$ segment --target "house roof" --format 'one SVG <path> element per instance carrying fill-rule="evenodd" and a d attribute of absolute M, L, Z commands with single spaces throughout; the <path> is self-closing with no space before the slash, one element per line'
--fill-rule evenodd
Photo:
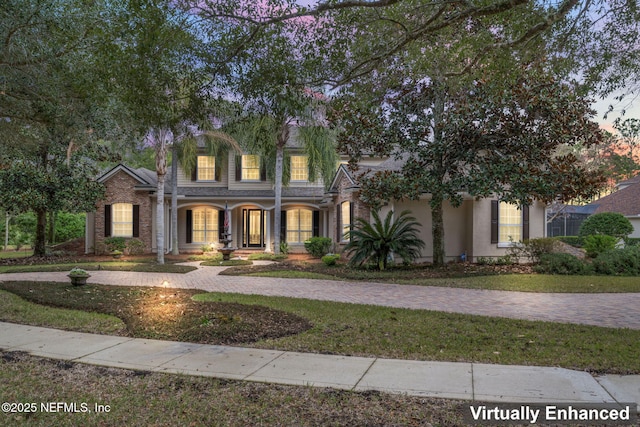
<path fill-rule="evenodd" d="M 230 189 L 223 187 L 178 187 L 178 196 L 198 198 L 217 197 L 224 197 L 229 198 L 233 197 L 248 198 L 275 198 L 275 191 L 271 189 L 267 190 L 244 190 Z M 321 198 L 324 194 L 324 188 L 320 187 L 284 187 L 282 190 L 282 198 L 300 198 L 304 197 Z"/>
<path fill-rule="evenodd" d="M 626 216 L 640 216 L 640 178 L 635 182 L 631 182 L 632 180 L 624 181 L 628 184 L 615 192 L 599 199 L 586 206 L 596 206 L 595 213 L 610 212 L 614 212 L 622 214 Z"/>
<path fill-rule="evenodd" d="M 138 183 L 135 188 L 157 187 L 157 178 L 155 172 L 145 168 L 133 169 L 123 164 L 119 164 L 102 174 L 98 179 L 98 182 L 104 182 L 108 180 L 119 172 L 121 171 L 134 178 Z"/>
<path fill-rule="evenodd" d="M 411 154 L 405 153 L 401 158 L 397 159 L 394 157 L 389 158 L 376 165 L 371 165 L 361 166 L 360 169 L 365 176 L 380 171 L 401 171 L 403 166 Z M 338 187 L 340 180 L 344 177 L 349 180 L 352 187 L 357 188 L 359 185 L 353 174 L 345 164 L 341 164 L 339 167 L 329 188 L 329 192 L 333 193 L 338 191 Z"/>

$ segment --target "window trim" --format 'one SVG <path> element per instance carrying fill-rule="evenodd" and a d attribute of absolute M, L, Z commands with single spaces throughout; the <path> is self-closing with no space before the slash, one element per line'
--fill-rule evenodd
<path fill-rule="evenodd" d="M 291 181 L 300 183 L 305 182 L 309 182 L 308 156 L 304 155 L 290 155 L 290 167 Z M 303 171 L 304 179 L 294 179 L 294 171 Z M 303 162 L 304 166 L 299 166 L 294 168 L 294 159 L 299 159 Z"/>
<path fill-rule="evenodd" d="M 338 226 L 339 240 L 340 243 L 348 242 L 352 239 L 350 235 L 349 238 L 345 238 L 345 235 L 350 232 L 353 228 L 353 203 L 347 200 L 340 203 L 339 208 L 340 221 Z M 349 222 L 345 223 L 344 216 L 344 208 L 345 204 L 348 207 L 346 212 L 349 214 Z M 344 231 L 348 226 L 348 231 Z"/>
<path fill-rule="evenodd" d="M 111 206 L 111 237 L 119 237 L 130 238 L 134 237 L 134 205 L 130 203 L 113 203 Z M 127 217 L 127 221 L 116 221 L 116 209 L 120 207 L 121 208 L 127 207 L 124 213 Z M 117 229 L 116 225 L 127 225 L 127 234 L 117 234 Z"/>
<path fill-rule="evenodd" d="M 498 200 L 491 200 L 491 243 L 496 244 L 498 248 L 506 248 L 511 247 L 520 241 L 529 240 L 529 227 L 530 223 L 529 218 L 529 205 L 521 205 L 519 206 Z M 520 229 L 520 236 L 518 240 L 519 241 L 509 242 L 500 241 L 500 230 L 501 226 L 515 226 L 518 224 L 500 224 L 500 204 L 508 204 L 517 208 L 520 213 L 519 217 L 520 221 L 519 225 Z"/>
<path fill-rule="evenodd" d="M 203 244 L 218 243 L 220 234 L 219 225 L 219 217 L 220 213 L 219 209 L 208 207 L 197 207 L 193 209 L 190 209 L 191 213 L 190 234 L 191 238 L 189 243 L 198 244 Z M 197 211 L 205 211 L 204 220 L 204 229 L 195 229 Z M 209 210 L 213 211 L 218 217 L 212 220 L 214 228 L 208 227 L 206 211 Z M 204 232 L 205 241 L 196 241 L 195 237 L 197 232 Z M 215 238 L 210 238 L 212 236 Z"/>
<path fill-rule="evenodd" d="M 303 244 L 307 239 L 301 239 L 302 233 L 305 233 L 309 235 L 309 239 L 314 236 L 314 213 L 313 209 L 307 208 L 294 208 L 286 211 L 285 230 L 284 228 L 285 236 L 285 242 L 293 244 Z M 301 229 L 301 215 L 299 214 L 303 211 L 308 212 L 310 216 L 309 229 Z M 298 211 L 297 218 L 297 224 L 290 220 L 289 213 L 294 211 Z M 288 237 L 289 233 L 293 233 L 297 234 L 297 240 L 290 240 L 286 237 Z M 293 227 L 295 224 L 295 228 Z"/>
<path fill-rule="evenodd" d="M 243 154 L 241 157 L 240 173 L 240 177 L 241 181 L 246 182 L 256 182 L 261 181 L 261 160 L 259 155 L 249 154 Z M 248 159 L 249 157 L 254 158 L 258 166 L 250 168 L 246 167 L 246 163 L 245 159 Z M 257 171 L 257 178 L 245 178 L 245 171 Z"/>
<path fill-rule="evenodd" d="M 216 158 L 215 156 L 201 155 L 196 155 L 196 173 L 195 180 L 199 182 L 217 182 L 216 176 L 217 172 Z M 201 167 L 199 163 L 200 158 L 211 159 L 213 160 L 213 166 Z M 211 175 L 214 177 L 211 179 L 202 179 L 200 176 L 201 171 L 205 170 L 212 170 L 213 173 Z"/>

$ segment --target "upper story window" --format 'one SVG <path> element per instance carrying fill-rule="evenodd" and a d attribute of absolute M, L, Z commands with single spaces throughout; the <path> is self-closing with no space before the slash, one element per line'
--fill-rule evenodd
<path fill-rule="evenodd" d="M 290 156 L 291 162 L 291 181 L 308 181 L 309 176 L 308 167 L 308 156 Z"/>
<path fill-rule="evenodd" d="M 197 181 L 215 181 L 215 156 L 197 156 Z"/>
<path fill-rule="evenodd" d="M 111 206 L 112 212 L 112 231 L 111 236 L 116 237 L 133 237 L 133 205 L 128 203 L 116 203 Z"/>
<path fill-rule="evenodd" d="M 498 206 L 498 244 L 506 244 L 523 240 L 523 214 L 517 205 L 504 202 L 500 202 Z"/>
<path fill-rule="evenodd" d="M 242 163 L 241 180 L 260 180 L 261 176 L 260 171 L 260 157 L 257 155 L 242 155 Z"/>

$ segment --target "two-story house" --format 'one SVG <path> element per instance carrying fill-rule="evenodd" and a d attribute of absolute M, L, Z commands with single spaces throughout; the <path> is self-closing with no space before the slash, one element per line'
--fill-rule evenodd
<path fill-rule="evenodd" d="M 182 169 L 178 168 L 178 223 L 179 251 L 184 252 L 199 252 L 204 245 L 218 245 L 224 231 L 226 209 L 226 219 L 232 240 L 231 245 L 240 249 L 263 251 L 273 251 L 274 234 L 279 231 L 282 241 L 286 241 L 291 251 L 304 250 L 304 242 L 314 236 L 329 235 L 327 210 L 321 207 L 325 191 L 323 182 L 310 182 L 305 154 L 292 151 L 289 156 L 291 177 L 289 186 L 282 190 L 281 212 L 274 212 L 275 193 L 272 182 L 268 181 L 260 157 L 252 154 L 231 155 L 223 165 L 216 157 L 202 153 L 197 156 L 196 167 L 188 177 Z M 147 169 L 135 169 L 119 164 L 98 178 L 106 187 L 106 197 L 96 205 L 96 211 L 87 215 L 86 242 L 87 253 L 95 252 L 107 237 L 139 238 L 144 243 L 148 251 L 156 251 L 155 235 L 156 197 L 157 178 L 155 172 Z M 172 185 L 169 173 L 165 185 L 165 229 L 168 243 L 171 230 L 170 212 Z M 278 213 L 281 217 L 281 230 L 274 230 L 274 217 Z M 172 249 L 169 243 L 167 251 Z"/>
<path fill-rule="evenodd" d="M 223 233 L 226 221 L 232 237 L 231 246 L 248 251 L 273 251 L 275 233 L 280 233 L 280 238 L 292 252 L 304 252 L 304 242 L 314 236 L 331 237 L 339 250 L 346 242 L 346 234 L 358 218 L 371 219 L 369 208 L 360 201 L 358 182 L 345 166 L 341 165 L 327 191 L 322 181 L 310 182 L 308 178 L 307 158 L 294 148 L 289 152 L 291 177 L 290 185 L 282 190 L 281 212 L 275 212 L 275 193 L 272 182 L 268 181 L 259 156 L 248 154 L 232 155 L 224 162 L 203 153 L 197 156 L 197 166 L 190 176 L 178 169 L 178 231 L 180 252 L 199 252 L 205 246 L 218 245 Z M 446 258 L 450 260 L 465 259 L 474 261 L 481 257 L 496 257 L 505 255 L 512 242 L 545 236 L 545 205 L 537 202 L 530 206 L 519 207 L 491 198 L 481 199 L 465 196 L 461 207 L 444 206 L 445 239 Z M 106 197 L 96 205 L 96 211 L 87 214 L 86 249 L 89 254 L 101 248 L 106 237 L 115 236 L 141 239 L 149 253 L 156 251 L 155 236 L 156 194 L 157 179 L 155 172 L 147 169 L 132 169 L 120 163 L 97 179 L 106 186 Z M 422 226 L 420 234 L 426 246 L 419 261 L 432 261 L 430 195 L 426 190 L 420 200 L 391 201 L 381 209 L 381 217 L 390 209 L 399 212 L 409 209 Z M 172 184 L 168 173 L 165 185 L 165 214 L 166 250 L 170 252 L 171 218 L 170 205 Z M 399 168 L 393 160 L 373 159 L 362 167 L 380 170 Z M 274 230 L 274 215 L 281 215 L 281 230 Z"/>

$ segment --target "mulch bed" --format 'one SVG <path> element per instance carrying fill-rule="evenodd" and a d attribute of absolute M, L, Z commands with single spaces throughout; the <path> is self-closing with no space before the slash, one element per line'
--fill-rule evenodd
<path fill-rule="evenodd" d="M 113 315 L 123 320 L 127 328 L 123 335 L 135 337 L 209 344 L 236 344 L 249 343 L 270 338 L 277 338 L 301 333 L 312 327 L 309 321 L 297 315 L 261 306 L 222 302 L 199 302 L 192 300 L 192 296 L 203 291 L 187 289 L 128 287 L 98 285 L 72 286 L 67 283 L 39 282 L 1 282 L 0 288 L 16 294 L 29 301 L 49 306 L 98 312 Z"/>

